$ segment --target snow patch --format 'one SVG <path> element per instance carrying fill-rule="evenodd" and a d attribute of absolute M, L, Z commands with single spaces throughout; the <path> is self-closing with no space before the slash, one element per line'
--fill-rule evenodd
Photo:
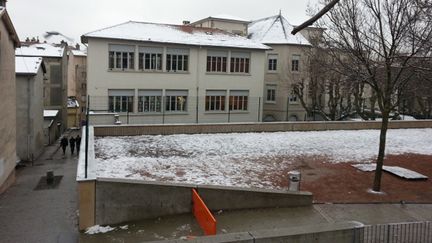
<path fill-rule="evenodd" d="M 372 194 L 381 195 L 386 195 L 386 193 L 384 192 L 379 191 L 381 192 L 374 191 L 373 189 L 368 189 L 367 192 Z"/>
<path fill-rule="evenodd" d="M 105 226 L 95 225 L 88 228 L 87 229 L 85 233 L 88 234 L 92 235 L 93 234 L 106 233 L 112 231 L 116 229 L 115 227 Z"/>
<path fill-rule="evenodd" d="M 350 162 L 360 162 L 367 163 L 373 160 L 376 156 L 379 140 L 379 130 L 359 130 L 353 131 L 288 132 L 261 133 L 202 134 L 188 135 L 117 137 L 96 137 L 95 141 L 97 172 L 97 177 L 104 178 L 120 178 L 153 181 L 167 181 L 177 183 L 204 184 L 243 187 L 269 188 L 280 189 L 273 186 L 274 180 L 271 176 L 290 168 L 291 164 L 302 157 L 320 157 L 333 163 Z M 397 154 L 411 153 L 431 155 L 432 129 L 397 129 L 388 131 L 386 154 Z"/>

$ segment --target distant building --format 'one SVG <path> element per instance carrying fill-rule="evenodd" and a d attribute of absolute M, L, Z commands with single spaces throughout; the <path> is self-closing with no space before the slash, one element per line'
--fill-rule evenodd
<path fill-rule="evenodd" d="M 273 49 L 266 52 L 265 76 L 264 113 L 264 121 L 273 121 L 302 120 L 306 120 L 306 113 L 297 96 L 293 92 L 292 85 L 297 82 L 308 82 L 309 74 L 308 58 L 312 46 L 308 40 L 300 33 L 296 34 L 295 36 L 291 34 L 293 27 L 281 14 L 254 21 L 248 25 L 248 38 L 254 41 L 262 43 L 271 47 Z"/>
<path fill-rule="evenodd" d="M 61 119 L 60 131 L 64 131 L 67 127 L 67 52 L 66 43 L 58 45 L 45 43 L 31 42 L 21 42 L 21 48 L 17 48 L 15 52 L 16 56 L 31 57 L 42 57 L 46 67 L 46 75 L 44 81 L 43 93 L 44 109 L 49 110 L 59 110 Z"/>
<path fill-rule="evenodd" d="M 70 97 L 69 96 L 67 105 L 68 115 L 68 128 L 76 128 L 80 127 L 81 118 L 80 116 L 81 114 L 80 109 L 80 105 L 78 101 L 75 97 Z"/>
<path fill-rule="evenodd" d="M 17 160 L 16 149 L 17 140 L 16 137 L 16 126 L 17 122 L 16 117 L 16 90 L 15 67 L 15 57 L 14 53 L 16 48 L 20 46 L 20 42 L 11 20 L 6 10 L 6 1 L 0 0 L 0 98 L 1 96 L 0 109 L 3 115 L 0 115 L 0 193 L 7 189 L 15 180 L 15 168 Z"/>
<path fill-rule="evenodd" d="M 33 161 L 43 152 L 44 146 L 43 115 L 44 106 L 43 105 L 43 89 L 44 75 L 46 71 L 43 61 L 41 57 L 16 57 L 15 61 L 16 69 L 16 95 L 17 105 L 16 109 L 17 117 L 17 128 L 17 154 L 21 161 Z"/>
<path fill-rule="evenodd" d="M 197 27 L 214 28 L 222 30 L 239 35 L 243 36 L 247 36 L 248 34 L 248 25 L 251 21 L 246 20 L 235 16 L 225 15 L 226 14 L 222 15 L 210 16 L 209 17 L 199 20 L 190 24 L 192 26 Z"/>
<path fill-rule="evenodd" d="M 122 122 L 139 124 L 150 123 L 196 123 L 219 122 L 252 122 L 261 121 L 265 57 L 265 52 L 269 47 L 252 41 L 244 37 L 213 28 L 136 22 L 131 21 L 85 34 L 82 38 L 83 43 L 88 43 L 88 83 L 87 90 L 90 97 L 90 106 L 93 124 L 114 124 L 114 115 L 118 114 Z"/>
<path fill-rule="evenodd" d="M 76 113 L 77 118 L 72 120 L 68 119 L 68 128 L 73 127 L 79 127 L 81 122 L 85 118 L 84 116 L 86 108 L 87 94 L 87 50 L 82 50 L 78 44 L 75 47 L 69 48 L 68 55 L 68 97 L 76 101 L 79 105 L 78 109 L 74 109 L 73 112 Z M 71 110 L 68 104 L 68 116 L 70 119 L 70 114 Z"/>

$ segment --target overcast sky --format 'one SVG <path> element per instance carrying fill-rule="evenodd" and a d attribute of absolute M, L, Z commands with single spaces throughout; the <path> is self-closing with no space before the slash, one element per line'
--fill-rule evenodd
<path fill-rule="evenodd" d="M 181 24 L 183 20 L 195 21 L 212 15 L 225 14 L 241 17 L 248 20 L 252 20 L 274 15 L 281 11 L 291 24 L 298 24 L 307 19 L 306 9 L 308 5 L 314 6 L 318 0 L 220 0 L 213 1 L 203 0 L 80 0 L 69 1 L 62 0 L 8 0 L 7 5 L 8 10 L 21 41 L 28 37 L 41 37 L 45 31 L 57 31 L 67 36 L 74 38 L 76 42 L 80 42 L 80 36 L 85 33 L 131 20 L 161 23 Z"/>

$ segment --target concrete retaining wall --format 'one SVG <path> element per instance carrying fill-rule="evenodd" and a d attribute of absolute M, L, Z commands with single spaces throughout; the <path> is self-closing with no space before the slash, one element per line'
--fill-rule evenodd
<path fill-rule="evenodd" d="M 171 215 L 186 213 L 190 213 L 192 209 L 191 200 L 191 189 L 195 187 L 211 210 L 228 209 L 244 209 L 278 207 L 290 207 L 312 205 L 312 194 L 308 192 L 288 192 L 272 190 L 254 189 L 243 189 L 227 187 L 211 186 L 204 186 L 181 184 L 160 183 L 118 179 L 106 179 L 98 178 L 96 182 L 96 200 L 95 207 L 96 223 L 101 225 L 114 224 Z"/>
<path fill-rule="evenodd" d="M 233 242 L 250 243 L 261 243 L 284 242 L 307 243 L 317 242 L 346 243 L 360 243 L 362 239 L 362 234 L 364 225 L 358 222 L 344 222 L 346 223 L 323 224 L 290 228 L 254 231 L 249 232 L 235 233 L 203 237 L 196 238 L 187 241 L 193 243 L 199 242 L 204 243 L 222 242 L 227 243 Z M 171 240 L 167 241 L 153 241 L 153 243 L 178 243 L 185 242 L 182 240 Z"/>
<path fill-rule="evenodd" d="M 213 133 L 230 133 L 235 132 L 239 133 L 246 132 L 269 132 L 292 131 L 312 131 L 335 130 L 351 130 L 374 129 L 380 129 L 381 122 L 377 121 L 364 121 L 362 122 L 348 121 L 342 122 L 287 122 L 265 123 L 235 123 L 213 124 L 179 124 L 175 125 L 171 124 L 161 125 L 131 125 L 109 126 L 94 126 L 96 136 L 124 136 L 147 135 L 153 135 L 186 134 Z M 392 129 L 405 128 L 432 128 L 432 120 L 418 120 L 414 121 L 391 121 L 388 127 Z"/>

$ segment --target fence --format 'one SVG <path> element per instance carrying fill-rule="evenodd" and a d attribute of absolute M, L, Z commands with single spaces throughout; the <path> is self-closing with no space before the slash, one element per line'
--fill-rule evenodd
<path fill-rule="evenodd" d="M 154 124 L 177 123 L 212 123 L 217 122 L 221 123 L 232 122 L 261 122 L 263 105 L 262 101 L 262 97 L 250 97 L 245 95 L 227 96 L 190 96 L 177 94 L 169 96 L 103 96 L 90 96 L 89 109 L 91 113 L 90 124 L 99 125 L 126 124 Z"/>
<path fill-rule="evenodd" d="M 391 224 L 373 225 L 369 225 L 364 227 L 364 231 L 363 238 L 360 242 L 369 243 L 432 243 L 432 222 L 411 222 L 409 223 L 399 223 Z"/>

